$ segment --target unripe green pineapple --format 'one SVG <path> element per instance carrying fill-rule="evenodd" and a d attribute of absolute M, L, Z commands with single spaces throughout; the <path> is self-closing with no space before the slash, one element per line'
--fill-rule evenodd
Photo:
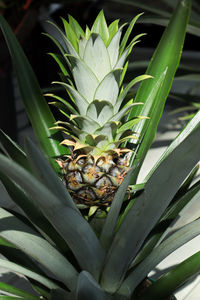
<path fill-rule="evenodd" d="M 139 15 L 130 24 L 122 40 L 122 30 L 125 24 L 118 28 L 119 20 L 115 20 L 108 27 L 102 10 L 97 17 L 91 29 L 86 27 L 85 33 L 73 17 L 69 16 L 69 21 L 63 20 L 65 33 L 54 24 L 58 31 L 62 40 L 62 43 L 50 36 L 59 48 L 61 55 L 51 54 L 59 65 L 62 72 L 62 82 L 54 82 L 62 85 L 66 90 L 69 96 L 69 101 L 52 94 L 47 94 L 60 102 L 53 102 L 67 118 L 66 122 L 60 121 L 56 122 L 56 128 L 63 131 L 68 137 L 61 142 L 71 148 L 71 156 L 67 156 L 65 160 L 57 160 L 63 171 L 63 181 L 73 197 L 76 203 L 86 204 L 88 206 L 106 206 L 110 205 L 116 191 L 129 169 L 129 158 L 130 150 L 120 147 L 126 141 L 137 138 L 130 128 L 144 117 L 140 116 L 128 121 L 126 116 L 134 105 L 138 105 L 143 103 L 134 103 L 132 98 L 127 100 L 127 94 L 132 86 L 140 81 L 152 77 L 147 75 L 142 75 L 135 78 L 124 88 L 123 81 L 128 65 L 127 58 L 141 34 L 135 37 L 128 46 L 126 45 L 133 26 Z"/>

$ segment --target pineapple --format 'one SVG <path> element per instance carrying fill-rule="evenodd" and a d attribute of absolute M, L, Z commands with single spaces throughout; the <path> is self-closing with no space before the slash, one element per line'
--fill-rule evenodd
<path fill-rule="evenodd" d="M 68 93 L 70 100 L 66 100 L 53 94 L 46 94 L 57 100 L 50 103 L 56 105 L 68 120 L 56 122 L 54 129 L 62 130 L 67 136 L 62 143 L 70 148 L 71 155 L 66 155 L 64 160 L 59 159 L 58 162 L 62 169 L 64 183 L 77 204 L 84 204 L 88 206 L 106 207 L 110 205 L 117 189 L 123 180 L 129 169 L 130 149 L 121 147 L 129 140 L 137 138 L 130 128 L 144 117 L 140 116 L 128 121 L 127 115 L 132 107 L 143 103 L 134 103 L 132 98 L 127 100 L 127 94 L 134 84 L 140 81 L 152 77 L 147 75 L 142 75 L 135 78 L 124 88 L 123 81 L 128 65 L 127 58 L 141 34 L 135 37 L 128 46 L 126 45 L 134 24 L 140 15 L 136 16 L 130 24 L 122 40 L 121 41 L 122 30 L 126 24 L 119 27 L 119 19 L 107 26 L 103 11 L 101 11 L 94 22 L 92 28 L 84 31 L 73 17 L 69 15 L 69 22 L 62 18 L 65 33 L 56 25 L 52 23 L 58 31 L 61 41 L 49 35 L 59 48 L 61 55 L 51 53 L 62 71 L 61 77 L 63 81 L 54 83 L 62 85 Z"/>

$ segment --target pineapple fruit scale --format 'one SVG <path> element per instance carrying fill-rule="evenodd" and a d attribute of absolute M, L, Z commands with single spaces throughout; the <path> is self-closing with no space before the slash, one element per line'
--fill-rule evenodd
<path fill-rule="evenodd" d="M 128 57 L 133 47 L 138 41 L 141 34 L 133 38 L 131 42 L 127 45 L 133 27 L 139 15 L 131 21 L 122 39 L 122 31 L 126 23 L 119 27 L 119 20 L 115 20 L 108 27 L 102 10 L 94 22 L 90 30 L 87 26 L 85 32 L 73 17 L 69 16 L 67 21 L 63 18 L 64 31 L 52 22 L 59 34 L 60 40 L 49 35 L 59 49 L 60 54 L 50 53 L 59 65 L 61 72 L 61 82 L 53 82 L 62 85 L 66 90 L 69 96 L 67 100 L 53 94 L 45 94 L 54 98 L 53 104 L 65 115 L 67 121 L 57 121 L 52 129 L 62 130 L 67 137 L 61 143 L 69 147 L 71 155 L 57 161 L 62 169 L 63 181 L 76 203 L 88 206 L 106 207 L 110 205 L 117 189 L 123 180 L 129 169 L 129 158 L 131 150 L 121 146 L 129 140 L 137 138 L 132 129 L 135 124 L 145 117 L 138 116 L 128 120 L 128 114 L 134 105 L 139 105 L 143 103 L 134 103 L 133 99 L 127 99 L 128 92 L 135 84 L 152 76 L 146 75 L 138 76 L 124 87 L 123 81 L 128 65 Z"/>

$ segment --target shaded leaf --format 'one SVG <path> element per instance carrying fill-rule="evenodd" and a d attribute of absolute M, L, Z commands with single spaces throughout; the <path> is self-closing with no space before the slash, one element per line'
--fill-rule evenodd
<path fill-rule="evenodd" d="M 105 293 L 100 286 L 88 272 L 84 271 L 82 271 L 79 276 L 77 288 L 77 300 L 86 300 L 90 299 L 101 300 L 107 300 L 111 298 L 107 296 L 106 295 Z"/>
<path fill-rule="evenodd" d="M 1 155 L 0 156 L 0 165 L 3 171 L 20 185 L 39 207 L 43 213 L 64 239 L 73 252 L 79 263 L 82 268 L 89 271 L 95 278 L 98 278 L 105 254 L 94 232 L 88 223 L 77 211 L 66 206 L 40 182 L 29 173 L 14 162 Z M 90 257 L 90 260 L 86 260 L 85 257 Z"/>
<path fill-rule="evenodd" d="M 133 272 L 128 276 L 122 285 L 120 289 L 120 293 L 124 294 L 129 295 L 133 292 L 135 288 L 146 276 L 155 266 L 171 253 L 189 241 L 193 238 L 200 234 L 200 219 L 192 222 L 186 225 L 177 231 L 155 248 L 139 266 L 135 268 Z"/>
<path fill-rule="evenodd" d="M 145 189 L 138 197 L 136 201 L 124 219 L 116 235 L 108 253 L 104 270 L 102 276 L 102 285 L 108 290 L 113 292 L 118 288 L 132 260 L 133 260 L 142 244 L 149 233 L 155 225 L 176 193 L 180 185 L 194 166 L 199 161 L 200 144 L 197 144 L 196 141 L 200 133 L 200 129 L 196 129 L 181 143 L 176 148 L 159 166 L 146 183 Z M 119 256 L 124 258 L 119 265 L 118 261 Z M 176 173 L 172 172 L 175 168 Z M 134 234 L 134 239 L 132 238 Z"/>
<path fill-rule="evenodd" d="M 13 215 L 0 207 L 0 226 L 1 230 L 0 235 L 8 241 L 9 241 L 23 251 L 42 265 L 53 274 L 60 280 L 70 289 L 75 288 L 77 281 L 77 272 L 74 268 L 63 255 L 58 252 L 54 247 L 41 237 L 28 226 L 22 222 Z"/>
<path fill-rule="evenodd" d="M 19 88 L 21 95 L 22 100 L 24 104 L 27 114 L 32 125 L 38 141 L 42 149 L 46 154 L 55 170 L 58 170 L 57 164 L 55 162 L 54 157 L 56 157 L 67 152 L 65 147 L 59 145 L 62 139 L 62 135 L 60 133 L 50 132 L 49 128 L 53 125 L 55 121 L 53 116 L 43 96 L 39 86 L 38 82 L 28 61 L 23 51 L 14 34 L 1 14 L 0 15 L 0 21 L 1 27 L 7 43 L 12 59 L 18 81 Z"/>

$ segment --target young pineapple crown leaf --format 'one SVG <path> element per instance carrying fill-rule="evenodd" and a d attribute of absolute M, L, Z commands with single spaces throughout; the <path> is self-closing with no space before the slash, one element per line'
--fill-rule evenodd
<path fill-rule="evenodd" d="M 85 31 L 81 27 L 78 23 L 72 16 L 68 15 L 68 21 L 62 18 L 64 31 L 54 24 L 60 36 L 62 41 L 52 38 L 60 51 L 60 55 L 55 54 L 51 54 L 58 64 L 62 73 L 62 81 L 57 83 L 62 85 L 68 93 L 69 99 L 57 98 L 58 102 L 55 104 L 59 109 L 68 119 L 72 126 L 67 125 L 67 132 L 76 139 L 74 146 L 74 151 L 82 149 L 87 154 L 101 153 L 113 152 L 114 148 L 119 147 L 121 142 L 133 136 L 131 132 L 131 126 L 143 118 L 139 117 L 127 123 L 127 118 L 125 117 L 136 103 L 128 97 L 128 93 L 134 84 L 152 77 L 147 75 L 142 75 L 137 77 L 124 87 L 123 80 L 127 69 L 128 63 L 127 59 L 137 39 L 142 35 L 138 35 L 128 43 L 133 28 L 135 23 L 141 14 L 137 16 L 130 22 L 122 38 L 122 32 L 127 24 L 119 25 L 119 20 L 115 20 L 108 27 L 103 10 L 101 10 L 90 29 L 87 25 Z M 60 99 L 62 106 L 57 105 Z M 86 145 L 80 149 L 79 145 Z M 62 126 L 56 127 L 59 131 Z M 62 108 L 66 105 L 66 109 Z M 94 148 L 98 148 L 98 151 Z"/>

